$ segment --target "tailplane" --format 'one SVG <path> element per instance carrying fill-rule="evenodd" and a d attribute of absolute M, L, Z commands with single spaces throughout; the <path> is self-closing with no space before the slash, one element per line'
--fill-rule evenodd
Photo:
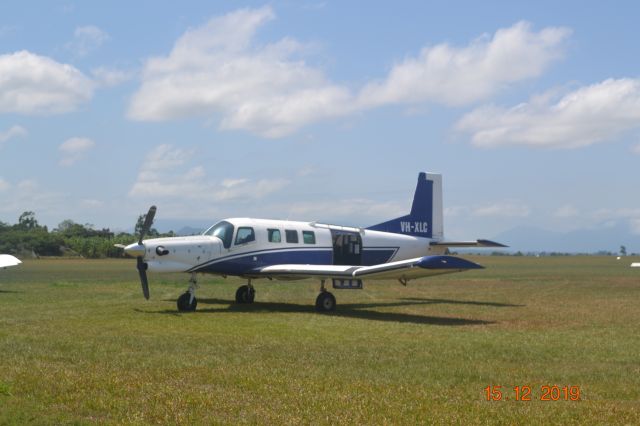
<path fill-rule="evenodd" d="M 418 182 L 416 188 L 410 213 L 406 215 L 366 228 L 371 230 L 402 234 L 434 239 L 439 240 L 443 238 L 443 213 L 442 190 L 442 175 L 436 174 L 421 172 L 418 177 Z"/>

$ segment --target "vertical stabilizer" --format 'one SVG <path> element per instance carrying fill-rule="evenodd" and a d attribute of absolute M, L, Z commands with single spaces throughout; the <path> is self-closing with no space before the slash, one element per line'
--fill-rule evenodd
<path fill-rule="evenodd" d="M 384 222 L 367 228 L 372 230 L 402 234 L 428 238 L 439 240 L 443 238 L 443 213 L 442 190 L 442 175 L 436 174 L 421 172 L 418 177 L 418 182 L 416 188 L 410 213 L 407 215 Z"/>

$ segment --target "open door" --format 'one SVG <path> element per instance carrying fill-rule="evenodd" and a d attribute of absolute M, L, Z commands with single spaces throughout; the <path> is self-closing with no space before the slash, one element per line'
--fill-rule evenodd
<path fill-rule="evenodd" d="M 333 265 L 361 265 L 362 251 L 362 239 L 360 233 L 331 229 L 333 248 Z"/>
<path fill-rule="evenodd" d="M 333 265 L 352 265 L 354 266 L 361 265 L 362 251 L 362 239 L 360 233 L 332 229 L 333 257 Z M 363 283 L 361 279 L 332 279 L 334 289 L 363 289 Z"/>

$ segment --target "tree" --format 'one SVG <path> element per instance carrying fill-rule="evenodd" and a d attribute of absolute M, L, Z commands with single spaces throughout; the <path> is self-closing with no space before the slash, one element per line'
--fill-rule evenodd
<path fill-rule="evenodd" d="M 69 219 L 66 219 L 59 223 L 57 227 L 52 231 L 57 232 L 64 233 L 73 228 L 76 224 L 73 220 Z"/>
<path fill-rule="evenodd" d="M 623 245 L 621 245 L 620 248 L 620 254 L 621 256 L 625 256 L 627 255 L 627 251 L 625 246 Z"/>
<path fill-rule="evenodd" d="M 32 230 L 38 228 L 38 223 L 35 217 L 35 213 L 32 211 L 24 211 L 20 216 L 18 220 L 18 228 L 25 230 Z"/>
<path fill-rule="evenodd" d="M 135 228 L 134 233 L 137 237 L 141 234 L 144 224 L 144 222 L 146 218 L 146 214 L 141 214 L 138 218 Z M 152 237 L 160 235 L 156 228 L 150 227 L 149 231 L 147 232 L 146 236 L 152 236 Z"/>

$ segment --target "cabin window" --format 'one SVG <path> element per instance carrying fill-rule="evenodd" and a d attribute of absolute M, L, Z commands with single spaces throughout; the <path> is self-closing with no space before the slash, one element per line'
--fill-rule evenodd
<path fill-rule="evenodd" d="M 274 243 L 280 243 L 281 241 L 281 233 L 279 229 L 268 229 L 268 241 Z"/>
<path fill-rule="evenodd" d="M 202 234 L 219 238 L 223 242 L 223 246 L 228 249 L 230 246 L 233 238 L 234 226 L 230 223 L 226 221 L 221 221 L 211 227 Z"/>
<path fill-rule="evenodd" d="M 303 237 L 303 242 L 306 244 L 314 244 L 316 243 L 315 234 L 313 231 L 302 231 Z"/>
<path fill-rule="evenodd" d="M 285 230 L 286 242 L 289 243 L 297 243 L 299 242 L 298 238 L 298 234 L 296 230 Z"/>
<path fill-rule="evenodd" d="M 253 227 L 239 227 L 237 233 L 235 243 L 237 245 L 245 244 L 252 241 L 255 241 L 255 235 Z"/>

